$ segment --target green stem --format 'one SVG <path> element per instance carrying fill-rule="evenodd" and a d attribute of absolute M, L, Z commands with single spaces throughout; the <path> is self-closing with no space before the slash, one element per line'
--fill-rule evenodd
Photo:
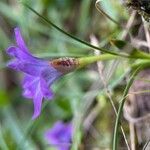
<path fill-rule="evenodd" d="M 116 120 L 115 125 L 113 137 L 113 150 L 117 150 L 118 136 L 119 126 L 122 113 L 123 108 L 126 98 L 126 97 L 131 86 L 133 82 L 135 77 L 137 74 L 139 70 L 140 68 L 141 70 L 141 66 L 139 67 L 135 70 L 131 76 L 131 77 L 128 84 L 127 85 L 124 92 L 123 97 L 119 106 L 119 107 Z"/>
<path fill-rule="evenodd" d="M 47 25 L 50 25 L 59 31 L 68 36 L 76 41 L 80 42 L 81 43 L 94 49 L 102 51 L 102 52 L 118 56 L 125 57 L 129 57 L 129 55 L 125 53 L 120 53 L 110 50 L 105 49 L 92 45 L 89 43 L 74 36 L 65 31 L 56 25 L 52 22 L 46 18 L 44 17 L 35 10 L 29 6 L 29 5 L 24 2 L 22 2 L 24 6 L 31 10 L 33 12 L 41 18 L 47 23 L 49 24 Z"/>
<path fill-rule="evenodd" d="M 99 5 L 100 1 L 100 0 L 99 1 L 97 0 L 95 4 L 95 6 L 98 11 L 99 12 L 110 20 L 118 26 L 118 27 L 123 28 L 118 21 L 117 21 L 111 17 L 111 16 L 106 13 L 104 13 L 106 12 L 102 10 L 102 7 L 101 9 Z"/>
<path fill-rule="evenodd" d="M 139 67 L 140 65 L 142 70 L 142 68 L 149 68 L 150 66 L 150 60 L 138 60 L 133 64 L 131 66 L 132 70 L 133 70 Z"/>
<path fill-rule="evenodd" d="M 89 47 L 90 47 L 95 50 L 95 49 L 103 52 L 106 53 L 113 55 L 122 57 L 127 58 L 131 58 L 136 59 L 134 58 L 138 59 L 136 58 L 145 59 L 149 59 L 150 57 L 150 56 L 146 54 L 141 52 L 140 55 L 138 51 L 138 54 L 137 52 L 135 56 L 131 54 L 116 52 L 112 50 L 109 50 L 95 46 L 83 40 L 76 37 L 65 31 L 56 25 L 51 21 L 44 17 L 31 7 L 27 4 L 24 2 L 22 2 L 24 6 L 31 10 L 34 13 L 41 18 L 49 25 L 53 27 L 62 33 L 66 35 L 74 40 L 79 42 Z"/>
<path fill-rule="evenodd" d="M 119 56 L 117 56 L 109 54 L 101 54 L 103 55 L 92 56 L 79 58 L 78 57 L 79 67 L 87 66 L 86 65 L 99 61 L 101 61 L 115 59 Z"/>

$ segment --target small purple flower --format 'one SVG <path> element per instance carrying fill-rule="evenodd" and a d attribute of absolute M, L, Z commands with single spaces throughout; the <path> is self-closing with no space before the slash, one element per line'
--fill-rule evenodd
<path fill-rule="evenodd" d="M 57 150 L 69 150 L 71 145 L 71 140 L 73 132 L 72 124 L 70 123 L 64 123 L 60 121 L 56 122 L 52 128 L 47 131 L 46 130 L 45 137 L 45 138 L 50 145 L 52 145 L 52 146 L 57 148 Z"/>
<path fill-rule="evenodd" d="M 8 68 L 9 67 L 18 71 L 20 71 L 24 73 L 24 79 L 22 83 L 23 91 L 24 89 L 23 96 L 25 96 L 27 98 L 33 99 L 34 109 L 33 119 L 37 118 L 40 114 L 42 105 L 42 102 L 43 98 L 47 99 L 51 99 L 53 98 L 53 94 L 51 90 L 49 88 L 52 83 L 57 79 L 64 74 L 65 73 L 63 73 L 57 69 L 55 67 L 51 61 L 44 60 L 33 56 L 32 55 L 29 51 L 21 35 L 20 29 L 19 28 L 15 28 L 15 32 L 16 44 L 18 46 L 12 46 L 7 49 L 7 53 L 13 58 L 8 64 Z"/>

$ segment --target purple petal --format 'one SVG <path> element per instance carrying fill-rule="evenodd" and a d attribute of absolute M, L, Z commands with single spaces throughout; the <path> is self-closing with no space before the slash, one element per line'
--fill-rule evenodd
<path fill-rule="evenodd" d="M 10 46 L 6 51 L 8 55 L 9 55 L 13 57 L 15 57 L 15 52 L 17 47 L 13 46 Z"/>
<path fill-rule="evenodd" d="M 43 61 L 43 65 L 40 64 L 27 62 L 18 60 L 17 58 L 16 60 L 14 59 L 8 63 L 7 66 L 18 71 L 21 71 L 29 75 L 35 76 L 35 77 L 39 76 L 37 77 L 41 76 L 42 70 L 46 69 L 45 68 L 46 66 L 47 68 L 47 65 L 45 62 L 45 66 Z"/>
<path fill-rule="evenodd" d="M 39 64 L 29 63 L 23 62 L 19 64 L 18 63 L 18 67 L 20 70 L 21 71 L 25 73 L 36 77 L 36 76 L 40 76 L 41 72 L 44 67 L 45 66 L 37 65 Z"/>
<path fill-rule="evenodd" d="M 34 112 L 32 118 L 32 119 L 36 119 L 40 114 L 41 112 L 42 102 L 43 96 L 41 92 L 39 91 L 38 90 L 33 100 L 34 108 Z M 40 86 L 39 84 L 38 86 Z"/>
<path fill-rule="evenodd" d="M 20 48 L 21 49 L 26 52 L 28 52 L 28 49 L 26 45 L 22 36 L 21 35 L 20 29 L 18 28 L 16 28 L 14 29 L 15 33 L 16 42 L 17 44 Z"/>
<path fill-rule="evenodd" d="M 43 64 L 43 60 L 41 59 L 39 59 L 31 55 L 32 54 L 25 52 L 27 51 L 24 51 L 21 49 L 15 46 L 11 46 L 6 50 L 7 54 L 20 60 L 23 61 L 31 62 Z"/>
<path fill-rule="evenodd" d="M 65 123 L 58 121 L 60 122 L 55 123 L 54 126 L 45 133 L 45 138 L 48 142 L 50 145 L 54 145 L 55 146 L 60 150 L 69 150 L 71 140 L 72 134 L 72 127 L 71 123 Z"/>
<path fill-rule="evenodd" d="M 41 59 L 38 59 L 29 54 L 28 54 L 25 52 L 16 47 L 12 46 L 7 49 L 7 53 L 12 56 L 18 58 L 12 62 L 10 62 L 8 66 L 18 71 L 21 71 L 28 74 L 36 76 L 40 76 L 42 69 L 43 71 L 46 67 L 47 69 L 48 71 L 49 69 L 49 73 L 50 71 L 52 75 L 58 72 L 59 71 L 57 71 L 53 68 L 50 66 L 49 62 L 45 61 Z"/>
<path fill-rule="evenodd" d="M 27 98 L 33 98 L 34 108 L 34 113 L 32 119 L 34 119 L 38 117 L 40 115 L 42 102 L 43 98 L 47 98 L 51 99 L 53 98 L 53 94 L 51 90 L 49 90 L 48 86 L 43 78 L 39 77 L 32 76 L 28 75 L 25 75 L 22 85 L 24 90 L 23 95 Z"/>
<path fill-rule="evenodd" d="M 20 63 L 19 60 L 18 60 L 12 59 L 14 60 L 9 61 L 7 64 L 8 67 L 13 69 L 19 71 L 18 64 Z"/>
<path fill-rule="evenodd" d="M 24 80 L 22 84 L 23 88 L 23 96 L 27 98 L 31 98 L 33 99 L 34 107 L 34 113 L 32 118 L 34 119 L 39 116 L 40 112 L 41 112 L 42 102 L 42 101 L 44 98 L 51 99 L 53 98 L 53 94 L 51 90 L 49 88 L 53 82 L 61 76 L 62 76 L 62 73 L 55 69 L 51 64 L 51 63 L 45 60 L 34 57 L 29 51 L 21 35 L 20 29 L 19 28 L 15 28 L 15 34 L 17 46 L 12 46 L 7 49 L 7 54 L 14 58 L 10 61 L 7 66 L 15 70 L 23 72 L 25 75 Z"/>
<path fill-rule="evenodd" d="M 49 100 L 53 98 L 54 95 L 52 91 L 51 92 L 51 88 L 50 90 L 45 80 L 41 78 L 41 90 L 44 96 L 44 98 L 49 99 Z"/>
<path fill-rule="evenodd" d="M 37 77 L 26 75 L 25 77 L 22 85 L 24 90 L 24 93 L 30 93 L 30 95 L 32 95 L 33 100 L 35 96 L 37 92 L 38 91 L 42 92 L 40 90 L 40 85 L 39 87 L 40 83 L 40 79 L 41 78 Z M 29 79 L 28 81 L 26 80 Z"/>
<path fill-rule="evenodd" d="M 22 82 L 23 89 L 24 88 L 26 88 L 32 85 L 33 83 L 34 81 L 35 83 L 35 77 L 30 75 L 25 74 L 24 78 Z"/>
<path fill-rule="evenodd" d="M 27 98 L 29 99 L 33 98 L 33 96 L 30 90 L 29 89 L 25 89 L 22 95 Z"/>
<path fill-rule="evenodd" d="M 58 71 L 50 65 L 44 69 L 41 74 L 42 78 L 50 85 L 57 79 L 61 76 L 62 76 L 62 73 Z"/>
<path fill-rule="evenodd" d="M 54 96 L 52 91 L 50 90 L 52 89 L 49 89 L 48 85 L 44 79 L 42 78 L 40 78 L 40 81 L 38 77 L 36 80 L 34 76 L 32 76 L 26 75 L 24 78 L 23 82 L 22 84 L 24 89 L 24 93 L 23 95 L 28 98 L 29 96 L 30 98 L 32 94 L 33 96 L 35 92 L 33 92 L 37 90 L 37 82 L 40 82 L 40 90 L 42 93 L 44 98 L 48 99 L 52 99 L 53 97 Z"/>

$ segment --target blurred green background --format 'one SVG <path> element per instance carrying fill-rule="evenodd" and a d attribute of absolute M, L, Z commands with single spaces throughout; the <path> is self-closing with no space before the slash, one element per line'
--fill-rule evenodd
<path fill-rule="evenodd" d="M 56 57 L 68 56 L 77 57 L 92 55 L 95 55 L 93 50 L 86 46 L 71 39 L 49 26 L 33 13 L 22 5 L 18 0 L 0 0 L 0 150 L 14 150 L 18 149 L 25 150 L 52 150 L 55 148 L 49 147 L 43 137 L 44 131 L 51 127 L 56 120 L 72 120 L 75 127 L 73 146 L 84 150 L 101 150 L 110 149 L 112 141 L 112 135 L 115 115 L 111 105 L 99 73 L 96 64 L 94 64 L 65 76 L 56 82 L 53 86 L 55 97 L 52 101 L 44 101 L 43 110 L 39 118 L 33 122 L 31 119 L 33 108 L 32 101 L 26 99 L 22 96 L 21 81 L 21 74 L 7 68 L 6 64 L 9 59 L 5 52 L 6 48 L 15 42 L 14 38 L 13 29 L 19 26 L 30 51 L 35 55 L 42 58 L 50 59 Z M 29 5 L 63 29 L 76 36 L 89 42 L 92 35 L 97 38 L 99 46 L 105 47 L 109 49 L 116 49 L 110 43 L 110 39 L 117 38 L 117 39 L 121 38 L 122 30 L 98 12 L 95 7 L 95 0 L 30 0 Z M 103 63 L 103 76 L 111 96 L 116 104 L 121 98 L 124 82 L 121 82 L 127 71 L 123 67 L 127 68 L 128 66 L 127 61 L 110 61 Z M 104 11 L 106 12 L 119 22 L 126 22 L 128 18 L 127 12 L 118 0 L 106 0 L 100 4 Z M 124 142 L 122 142 L 122 147 L 125 147 Z M 96 115 L 92 115 L 94 111 Z M 123 141 L 122 137 L 119 138 Z"/>

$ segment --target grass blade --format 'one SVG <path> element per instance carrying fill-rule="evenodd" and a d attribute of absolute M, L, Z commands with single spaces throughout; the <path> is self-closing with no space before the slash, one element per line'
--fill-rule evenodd
<path fill-rule="evenodd" d="M 136 69 L 131 76 L 129 81 L 128 84 L 127 84 L 125 89 L 124 92 L 121 102 L 119 106 L 119 107 L 116 120 L 115 125 L 113 137 L 113 150 L 117 150 L 117 144 L 118 138 L 118 134 L 120 122 L 121 117 L 123 108 L 126 98 L 126 97 L 131 86 L 136 76 L 139 71 L 139 69 L 142 67 L 140 67 Z"/>

